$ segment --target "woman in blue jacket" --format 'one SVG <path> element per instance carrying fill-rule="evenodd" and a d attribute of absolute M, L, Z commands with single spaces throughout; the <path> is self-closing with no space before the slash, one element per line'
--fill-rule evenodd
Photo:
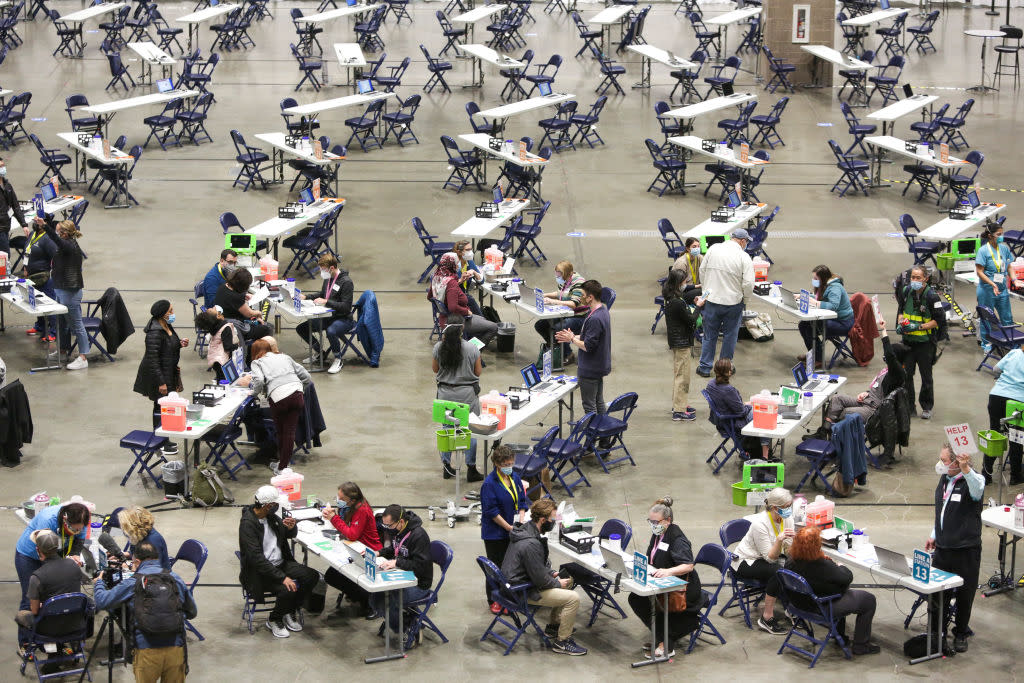
<path fill-rule="evenodd" d="M 824 321 L 825 338 L 829 338 L 847 335 L 854 324 L 854 312 L 847 292 L 844 287 L 841 277 L 834 275 L 827 265 L 817 265 L 812 272 L 811 283 L 814 300 L 810 303 L 814 307 L 836 311 L 837 318 Z M 819 369 L 822 364 L 823 348 L 822 340 L 814 334 L 818 325 L 811 321 L 801 321 L 798 326 L 807 350 L 811 349 L 813 342 L 815 353 L 815 369 Z M 803 355 L 797 357 L 803 360 Z"/>
<path fill-rule="evenodd" d="M 90 514 L 88 509 L 83 503 L 68 503 L 61 506 L 51 506 L 37 512 L 19 538 L 16 546 L 15 566 L 22 589 L 21 603 L 19 609 L 24 610 L 30 609 L 27 594 L 29 579 L 43 564 L 38 555 L 35 544 L 31 537 L 32 532 L 42 529 L 51 530 L 61 539 L 60 557 L 72 557 L 81 567 L 83 563 L 81 556 L 85 548 L 86 531 L 89 525 Z"/>
<path fill-rule="evenodd" d="M 118 511 L 118 525 L 128 538 L 130 543 L 130 552 L 134 555 L 134 549 L 139 543 L 146 542 L 151 543 L 159 554 L 159 564 L 164 569 L 171 569 L 171 563 L 165 539 L 155 528 L 155 519 L 151 512 L 145 508 L 136 505 Z"/>
<path fill-rule="evenodd" d="M 500 567 L 510 543 L 509 533 L 516 522 L 523 522 L 525 513 L 529 508 L 531 502 L 526 495 L 522 480 L 513 470 L 515 459 L 514 452 L 508 447 L 503 445 L 495 447 L 491 454 L 492 469 L 483 482 L 480 493 L 482 513 L 481 524 L 481 532 L 487 558 Z M 491 606 L 492 612 L 498 613 L 502 609 L 494 602 Z M 486 599 L 490 602 L 490 597 L 485 590 Z"/>

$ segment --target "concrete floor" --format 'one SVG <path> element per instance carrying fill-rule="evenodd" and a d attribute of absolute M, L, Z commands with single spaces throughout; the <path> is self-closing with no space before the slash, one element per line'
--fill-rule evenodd
<path fill-rule="evenodd" d="M 550 286 L 550 265 L 566 257 L 584 274 L 618 290 L 614 314 L 614 373 L 607 379 L 606 398 L 634 390 L 641 396 L 628 438 L 639 464 L 605 475 L 589 469 L 593 487 L 577 493 L 577 509 L 632 521 L 644 542 L 643 514 L 653 499 L 674 495 L 678 521 L 696 547 L 716 540 L 720 524 L 745 512 L 730 503 L 730 484 L 739 478 L 734 465 L 713 477 L 702 460 L 717 441 L 694 381 L 692 402 L 701 418 L 692 424 L 670 422 L 670 363 L 662 327 L 650 336 L 656 282 L 667 265 L 655 222 L 668 216 L 680 231 L 701 221 L 716 204 L 697 192 L 660 198 L 643 191 L 653 176 L 643 137 L 661 138 L 651 108 L 669 93 L 668 76 L 656 65 L 653 89 L 610 98 L 599 128 L 607 146 L 559 154 L 546 172 L 545 195 L 553 201 L 541 242 L 550 260 L 544 268 L 522 267 L 530 285 Z M 464 91 L 469 65 L 457 60 L 450 95 L 427 95 L 415 123 L 421 145 L 350 154 L 342 169 L 344 262 L 359 289 L 377 292 L 387 339 L 379 370 L 350 363 L 340 375 L 315 378 L 329 427 L 323 447 L 296 465 L 306 477 L 305 491 L 331 497 L 338 482 L 355 479 L 375 506 L 397 501 L 415 507 L 443 502 L 454 487 L 441 479 L 425 410 L 435 391 L 429 363 L 429 308 L 415 279 L 425 265 L 409 222 L 414 215 L 443 240 L 485 195 L 440 190 L 446 171 L 438 136 L 466 132 L 465 102 L 495 105 L 502 83 L 488 67 L 484 91 Z M 491 617 L 480 602 L 481 575 L 473 559 L 483 551 L 476 524 L 427 523 L 430 534 L 451 544 L 457 556 L 434 618 L 452 642 L 443 646 L 430 637 L 404 661 L 362 670 L 361 657 L 380 646 L 367 623 L 309 619 L 306 632 L 279 643 L 264 630 L 251 637 L 239 626 L 240 599 L 235 558 L 238 509 L 160 511 L 157 522 L 173 551 L 186 537 L 200 538 L 211 550 L 197 598 L 205 643 L 189 645 L 194 680 L 213 680 L 271 671 L 271 680 L 321 681 L 336 677 L 341 665 L 372 676 L 459 680 L 520 677 L 597 679 L 677 677 L 684 672 L 717 681 L 734 675 L 738 665 L 782 677 L 806 675 L 806 663 L 795 656 L 775 656 L 780 640 L 745 628 L 736 617 L 714 619 L 729 643 L 700 646 L 682 662 L 631 672 L 645 628 L 634 616 L 622 623 L 606 616 L 577 635 L 591 655 L 567 661 L 543 651 L 529 638 L 508 658 L 478 637 Z M 151 145 L 137 167 L 131 190 L 143 204 L 128 211 L 104 211 L 95 199 L 83 225 L 88 297 L 119 287 L 140 331 L 152 300 L 172 299 L 183 331 L 188 329 L 190 291 L 220 250 L 219 212 L 234 211 L 245 226 L 263 220 L 290 196 L 282 187 L 244 193 L 229 186 L 236 169 L 228 131 L 236 127 L 246 135 L 282 129 L 277 102 L 292 93 L 297 71 L 286 47 L 294 39 L 288 3 L 274 7 L 276 20 L 253 27 L 256 49 L 223 56 L 212 86 L 218 97 L 208 127 L 217 142 L 163 152 Z M 837 174 L 825 140 L 848 140 L 837 101 L 828 89 L 795 93 L 780 130 L 787 146 L 777 149 L 761 184 L 760 199 L 782 207 L 767 248 L 777 261 L 771 275 L 797 287 L 821 261 L 843 275 L 850 290 L 882 294 L 886 314 L 893 314 L 890 278 L 909 263 L 895 220 L 908 210 L 922 227 L 940 218 L 933 207 L 900 198 L 901 184 L 865 197 L 838 198 L 827 191 Z M 10 377 L 23 379 L 32 401 L 37 435 L 17 470 L 4 470 L 1 503 L 12 506 L 40 488 L 64 496 L 80 493 L 103 510 L 132 503 L 152 505 L 160 496 L 136 477 L 124 489 L 117 485 L 128 461 L 116 442 L 123 433 L 148 424 L 149 402 L 130 391 L 142 349 L 142 334 L 130 338 L 112 364 L 94 361 L 85 372 L 31 375 L 27 369 L 40 361 L 36 343 L 23 334 L 31 320 L 11 314 L 0 344 Z M 908 552 L 923 545 L 931 524 L 932 468 L 945 424 L 967 421 L 976 429 L 985 427 L 990 374 L 974 372 L 978 350 L 956 330 L 936 371 L 938 398 L 934 421 L 913 423 L 912 444 L 894 470 L 870 473 L 868 484 L 840 508 L 877 541 Z M 1017 595 L 977 599 L 969 654 L 908 669 L 902 654 L 903 620 L 914 596 L 879 589 L 874 635 L 884 651 L 849 665 L 833 650 L 817 665 L 817 676 L 835 680 L 926 677 L 1017 678 L 1011 636 L 1024 621 Z M 21 28 L 27 44 L 9 54 L 0 74 L 3 87 L 34 92 L 28 127 L 50 147 L 68 126 L 63 97 L 80 91 L 95 103 L 106 100 L 107 67 L 97 50 L 101 35 L 89 32 L 86 60 L 53 59 L 54 29 L 40 21 Z M 904 80 L 958 107 L 979 77 L 978 43 L 963 38 L 962 28 L 998 26 L 1003 21 L 957 5 L 936 26 L 937 55 L 911 56 Z M 966 132 L 973 147 L 989 154 L 979 178 L 982 188 L 1020 188 L 1014 131 L 1021 122 L 1019 91 L 1007 89 L 978 98 Z M 526 32 L 540 62 L 554 51 L 568 57 L 557 82 L 589 107 L 597 77 L 595 63 L 570 57 L 580 46 L 569 17 L 543 15 Z M 746 396 L 785 380 L 794 354 L 802 349 L 793 321 L 776 318 L 776 341 L 738 346 L 736 383 Z M 390 62 L 413 56 L 401 95 L 418 92 L 427 75 L 417 44 L 440 48 L 435 12 L 441 3 L 413 5 L 415 24 L 384 28 Z M 485 352 L 484 387 L 507 387 L 538 349 L 530 320 L 501 307 L 502 316 L 521 323 L 515 356 Z M 685 55 L 695 48 L 690 30 L 668 4 L 657 4 L 647 25 L 647 41 Z M 3 153 L 18 192 L 25 196 L 41 169 L 30 144 Z M 110 131 L 143 142 L 146 109 L 118 115 Z M 204 364 L 190 350 L 181 356 L 188 391 L 208 380 Z M 242 503 L 269 477 L 268 470 L 257 467 L 231 486 Z M 12 565 L 0 574 L 0 601 L 12 611 L 19 595 Z M 348 111 L 322 115 L 323 132 L 344 143 Z M 0 669 L 14 679 L 14 633 L 0 633 Z M 880 359 L 867 368 L 844 367 L 853 394 L 877 372 Z M 0 529 L 0 545 L 12 548 L 21 524 L 8 512 Z M 982 578 L 995 568 L 995 535 L 986 531 Z M 322 44 L 352 39 L 345 21 L 329 25 Z M 982 198 L 1010 202 L 1009 224 L 1015 227 L 1015 194 L 982 189 Z M 531 116 L 510 123 L 512 135 L 540 135 Z M 281 334 L 281 348 L 299 357 L 304 347 L 293 333 Z M 189 2 L 160 4 L 167 19 L 192 11 Z M 332 89 L 297 94 L 300 103 L 345 94 Z M 790 458 L 787 480 L 795 483 L 806 468 Z M 640 63 L 627 57 L 626 85 L 636 80 Z M 543 433 L 541 424 L 520 430 L 516 442 Z M 715 137 L 714 120 L 700 120 L 696 132 Z M 961 304 L 973 308 L 973 293 L 961 287 Z M 706 179 L 700 163 L 691 165 L 691 180 Z M 759 112 L 778 99 L 764 93 Z M 898 125 L 896 135 L 906 135 L 909 118 Z M 904 179 L 897 166 L 884 175 Z"/>

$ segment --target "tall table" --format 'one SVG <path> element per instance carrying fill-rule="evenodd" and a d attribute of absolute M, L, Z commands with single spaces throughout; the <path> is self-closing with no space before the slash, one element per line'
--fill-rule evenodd
<path fill-rule="evenodd" d="M 28 299 L 24 297 L 24 291 L 19 290 L 20 298 L 12 291 L 0 295 L 0 332 L 5 331 L 4 307 L 5 302 L 25 314 L 40 316 L 44 321 L 44 339 L 48 338 L 49 332 L 48 327 L 49 323 L 48 316 L 68 314 L 68 309 L 33 287 L 33 291 L 35 295 L 35 307 L 33 307 Z M 56 365 L 50 365 L 50 346 L 48 342 L 44 348 L 46 355 L 46 366 L 31 368 L 32 372 L 62 369 L 60 335 L 60 327 L 58 323 L 56 333 Z M 9 278 L 0 282 L 14 284 L 14 278 Z M 26 281 L 27 286 L 32 287 L 31 283 Z"/>
<path fill-rule="evenodd" d="M 483 158 L 483 181 L 486 185 L 486 167 L 487 159 L 491 157 L 516 165 L 523 169 L 530 179 L 529 192 L 531 196 L 535 195 L 542 202 L 542 170 L 551 160 L 528 152 L 524 158 L 520 158 L 518 151 L 518 143 L 514 143 L 515 151 L 510 151 L 504 148 L 500 150 L 494 150 L 489 147 L 491 136 L 485 133 L 460 134 L 459 139 L 469 143 L 476 149 L 476 153 Z"/>
<path fill-rule="evenodd" d="M 824 320 L 837 319 L 837 314 L 835 310 L 810 307 L 806 313 L 799 312 L 799 309 L 793 308 L 784 303 L 782 299 L 763 295 L 754 294 L 755 298 L 775 308 L 779 313 L 793 317 L 802 322 L 807 321 L 811 322 L 812 326 L 812 333 L 817 336 L 818 328 L 820 323 L 824 350 L 824 329 L 825 325 Z"/>
<path fill-rule="evenodd" d="M 988 91 L 999 91 L 994 87 L 986 85 L 986 53 L 987 41 L 992 39 L 1005 37 L 1003 31 L 990 29 L 967 29 L 962 32 L 968 36 L 981 38 L 981 80 L 978 85 L 967 88 L 968 91 L 976 91 L 982 94 Z"/>
<path fill-rule="evenodd" d="M 105 156 L 102 150 L 97 151 L 89 146 L 80 144 L 78 140 L 79 133 L 73 132 L 63 132 L 56 135 L 75 149 L 75 182 L 84 183 L 86 179 L 86 157 L 94 159 L 106 165 L 119 166 L 119 172 L 115 175 L 113 203 L 105 206 L 105 208 L 130 208 L 130 203 L 128 192 L 128 181 L 127 166 L 134 161 L 132 157 L 124 152 L 113 147 L 110 148 L 110 157 Z"/>
<path fill-rule="evenodd" d="M 649 89 L 651 85 L 651 63 L 655 61 L 672 69 L 690 69 L 696 67 L 696 64 L 675 55 L 670 55 L 669 51 L 661 49 L 649 44 L 635 44 L 625 47 L 629 51 L 641 55 L 641 80 L 632 86 L 634 88 Z"/>
<path fill-rule="evenodd" d="M 175 19 L 176 22 L 186 23 L 188 28 L 187 41 L 187 52 L 191 52 L 193 48 L 193 43 L 198 37 L 200 24 L 218 17 L 223 16 L 240 7 L 241 5 L 229 3 L 223 3 L 215 6 L 207 7 L 201 10 L 184 15 Z"/>
<path fill-rule="evenodd" d="M 279 183 L 284 183 L 284 161 L 285 153 L 307 162 L 320 166 L 339 165 L 346 157 L 331 153 L 327 150 L 323 150 L 320 159 L 311 151 L 291 146 L 286 143 L 286 134 L 277 132 L 255 134 L 255 138 L 272 146 L 272 182 Z M 337 195 L 337 179 L 338 173 L 334 173 L 328 183 L 328 188 L 331 194 Z"/>

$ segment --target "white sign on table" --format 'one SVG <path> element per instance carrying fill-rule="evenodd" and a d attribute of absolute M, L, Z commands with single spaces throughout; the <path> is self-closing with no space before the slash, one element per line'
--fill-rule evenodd
<path fill-rule="evenodd" d="M 967 422 L 962 424 L 952 425 L 944 427 L 945 433 L 955 455 L 972 455 L 978 452 L 973 435 Z"/>

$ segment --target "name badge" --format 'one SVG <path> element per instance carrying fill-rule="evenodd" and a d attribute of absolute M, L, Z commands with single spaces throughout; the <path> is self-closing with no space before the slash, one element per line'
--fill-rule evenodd
<path fill-rule="evenodd" d="M 993 277 L 993 281 L 997 284 L 1002 284 L 1005 278 L 1004 279 L 1004 274 L 1000 273 L 996 273 Z"/>
<path fill-rule="evenodd" d="M 961 494 L 959 493 L 955 493 L 951 495 L 950 500 L 953 502 L 960 502 L 961 500 Z"/>
<path fill-rule="evenodd" d="M 336 284 L 334 286 L 333 284 L 332 290 L 336 292 L 340 290 L 340 285 Z"/>
<path fill-rule="evenodd" d="M 659 542 L 657 546 L 657 550 L 662 551 L 667 551 L 669 550 L 669 546 L 666 542 L 662 541 L 663 542 Z"/>

